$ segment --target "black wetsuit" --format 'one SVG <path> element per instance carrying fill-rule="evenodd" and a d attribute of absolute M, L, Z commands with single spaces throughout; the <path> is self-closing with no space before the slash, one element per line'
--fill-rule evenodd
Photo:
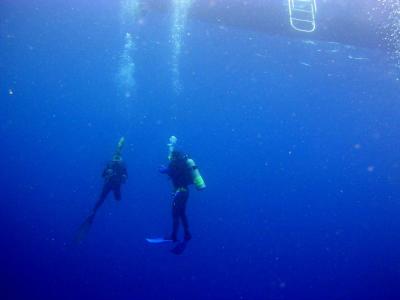
<path fill-rule="evenodd" d="M 171 178 L 174 188 L 172 203 L 172 212 L 173 222 L 171 238 L 172 240 L 176 241 L 180 222 L 181 220 L 184 231 L 185 240 L 191 239 L 191 235 L 189 231 L 189 225 L 188 220 L 186 214 L 186 206 L 189 196 L 189 192 L 188 185 L 192 183 L 191 174 L 186 162 L 186 156 L 185 158 L 174 160 L 170 163 L 168 167 L 163 173 L 166 173 Z"/>
<path fill-rule="evenodd" d="M 124 161 L 110 161 L 106 166 L 103 171 L 102 176 L 105 179 L 102 191 L 98 200 L 95 205 L 93 209 L 93 213 L 95 213 L 105 200 L 108 194 L 112 191 L 116 200 L 121 200 L 121 184 L 124 183 L 128 175 L 126 167 Z"/>

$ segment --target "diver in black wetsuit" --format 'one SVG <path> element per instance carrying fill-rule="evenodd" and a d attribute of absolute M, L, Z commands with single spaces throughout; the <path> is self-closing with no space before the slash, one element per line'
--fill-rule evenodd
<path fill-rule="evenodd" d="M 174 136 L 170 136 L 168 145 L 169 153 L 168 159 L 170 160 L 168 167 L 162 166 L 160 168 L 160 172 L 169 176 L 172 181 L 174 190 L 172 196 L 172 211 L 173 223 L 171 236 L 167 239 L 176 242 L 180 222 L 181 222 L 184 230 L 184 241 L 183 245 L 192 238 L 189 228 L 188 220 L 186 214 L 186 207 L 189 196 L 189 191 L 188 186 L 194 184 L 197 190 L 202 190 L 206 188 L 205 183 L 193 159 L 190 158 L 185 154 L 176 150 L 175 147 L 178 139 Z M 185 248 L 172 250 L 175 254 L 179 254 Z"/>
<path fill-rule="evenodd" d="M 125 183 L 128 176 L 126 166 L 122 159 L 122 157 L 117 153 L 110 162 L 106 166 L 103 171 L 102 176 L 104 179 L 104 183 L 102 191 L 98 200 L 95 205 L 93 209 L 92 215 L 94 215 L 105 200 L 108 194 L 113 190 L 114 197 L 117 201 L 121 201 L 121 184 Z"/>
<path fill-rule="evenodd" d="M 188 185 L 193 183 L 191 172 L 187 164 L 187 155 L 175 150 L 171 152 L 168 168 L 163 166 L 159 169 L 161 173 L 166 174 L 171 178 L 174 189 L 172 196 L 172 214 L 173 220 L 172 233 L 170 237 L 171 240 L 176 241 L 180 222 L 181 220 L 184 231 L 184 239 L 187 241 L 191 239 L 191 233 L 190 235 L 188 220 L 186 214 L 186 206 L 189 195 Z"/>
<path fill-rule="evenodd" d="M 102 176 L 104 180 L 102 191 L 91 213 L 81 225 L 78 229 L 75 238 L 75 242 L 79 243 L 84 240 L 89 231 L 98 210 L 104 202 L 109 193 L 112 191 L 116 200 L 119 201 L 121 200 L 121 184 L 125 183 L 128 177 L 127 170 L 126 166 L 122 158 L 121 153 L 124 143 L 124 138 L 122 137 L 118 143 L 117 148 L 113 157 L 111 161 L 107 163 L 103 171 Z"/>

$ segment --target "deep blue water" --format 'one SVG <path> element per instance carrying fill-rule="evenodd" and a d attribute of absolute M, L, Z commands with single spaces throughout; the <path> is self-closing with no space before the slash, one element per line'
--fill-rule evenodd
<path fill-rule="evenodd" d="M 136 88 L 131 98 L 125 98 L 119 88 L 117 76 L 126 30 L 120 25 L 120 4 L 101 1 L 96 5 L 88 1 L 61 3 L 46 1 L 6 1 L 0 5 L 0 71 L 1 204 L 0 299 L 382 299 L 399 299 L 400 257 L 400 190 L 399 185 L 400 113 L 398 72 L 384 51 L 316 41 L 310 42 L 204 23 L 188 18 L 179 68 L 183 90 L 179 95 L 173 90 L 171 78 L 171 14 L 144 13 L 142 25 L 132 30 L 137 40 L 134 53 Z M 157 246 L 146 244 L 145 237 L 166 234 L 170 228 L 170 183 L 158 171 L 158 166 L 166 162 L 168 137 L 173 134 L 179 138 L 179 145 L 195 159 L 209 187 L 203 192 L 191 191 L 188 210 L 193 238 L 181 256 L 171 255 L 169 245 Z M 99 195 L 102 186 L 101 171 L 122 135 L 127 142 L 123 155 L 128 165 L 129 178 L 120 204 L 109 197 L 99 212 L 88 238 L 80 245 L 71 244 L 75 230 L 87 215 Z"/>

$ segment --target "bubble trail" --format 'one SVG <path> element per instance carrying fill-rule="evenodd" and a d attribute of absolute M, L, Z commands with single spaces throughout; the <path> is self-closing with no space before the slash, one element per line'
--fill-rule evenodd
<path fill-rule="evenodd" d="M 123 47 L 119 62 L 119 69 L 117 75 L 117 80 L 119 89 L 125 98 L 130 98 L 135 92 L 136 88 L 135 73 L 136 67 L 135 62 L 135 58 L 136 46 L 137 42 L 136 37 L 133 32 L 137 23 L 140 8 L 140 4 L 138 0 L 126 0 L 121 2 L 121 20 L 122 28 L 126 30 L 124 38 L 124 47 Z"/>
<path fill-rule="evenodd" d="M 378 6 L 374 10 L 381 13 L 385 18 L 381 18 L 386 21 L 382 23 L 381 28 L 384 35 L 384 39 L 389 45 L 392 49 L 390 54 L 392 59 L 395 61 L 397 67 L 400 68 L 400 0 L 378 0 Z"/>
<path fill-rule="evenodd" d="M 172 83 L 174 90 L 177 94 L 180 94 L 183 88 L 180 77 L 180 57 L 182 52 L 183 44 L 183 38 L 186 27 L 187 18 L 189 10 L 192 4 L 192 0 L 173 0 L 174 13 L 173 14 L 173 21 L 171 34 L 171 38 L 170 40 L 173 48 L 172 51 L 172 57 L 171 61 L 172 69 Z"/>

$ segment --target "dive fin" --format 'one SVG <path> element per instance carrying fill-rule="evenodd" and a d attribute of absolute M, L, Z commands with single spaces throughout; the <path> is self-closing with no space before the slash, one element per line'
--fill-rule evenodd
<path fill-rule="evenodd" d="M 181 255 L 185 250 L 187 245 L 187 241 L 185 239 L 184 241 L 177 243 L 175 247 L 174 247 L 170 250 L 173 254 L 177 255 Z"/>
<path fill-rule="evenodd" d="M 160 238 L 146 238 L 146 241 L 153 244 L 158 244 L 163 243 L 174 242 L 170 239 Z"/>
<path fill-rule="evenodd" d="M 92 214 L 88 217 L 87 217 L 85 221 L 81 224 L 76 233 L 74 240 L 75 243 L 78 244 L 82 243 L 86 238 L 89 232 L 94 220 L 95 214 Z"/>

